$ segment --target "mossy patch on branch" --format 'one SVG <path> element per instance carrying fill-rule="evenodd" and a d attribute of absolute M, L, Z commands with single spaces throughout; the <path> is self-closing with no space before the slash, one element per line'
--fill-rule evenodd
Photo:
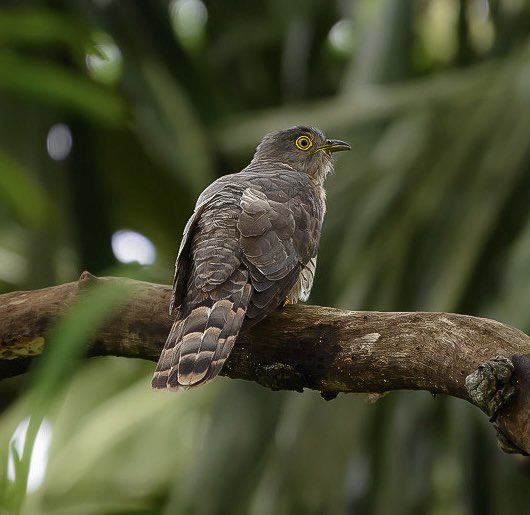
<path fill-rule="evenodd" d="M 0 345 L 0 359 L 9 360 L 25 357 L 30 357 L 42 354 L 45 342 L 45 337 L 39 336 L 30 340 L 26 340 L 13 343 L 8 346 L 4 346 Z"/>

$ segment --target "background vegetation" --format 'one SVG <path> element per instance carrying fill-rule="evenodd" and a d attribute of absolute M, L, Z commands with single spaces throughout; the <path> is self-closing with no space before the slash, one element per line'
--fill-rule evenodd
<path fill-rule="evenodd" d="M 493 317 L 530 332 L 530 8 L 528 0 L 281 0 L 237 1 L 4 0 L 0 9 L 0 291 L 37 288 L 76 279 L 84 268 L 94 273 L 119 273 L 168 284 L 183 227 L 199 191 L 218 175 L 240 170 L 265 132 L 298 123 L 312 123 L 351 143 L 354 151 L 339 156 L 336 174 L 328 180 L 328 210 L 312 302 L 353 309 L 454 311 Z M 155 395 L 148 387 L 153 364 L 113 358 L 71 362 L 87 334 L 105 316 L 107 292 L 97 294 L 54 331 L 65 352 L 51 355 L 28 377 L 0 382 L 0 510 L 36 514 L 307 514 L 472 514 L 525 514 L 530 504 L 530 471 L 528 460 L 501 454 L 486 418 L 466 403 L 421 392 L 392 393 L 372 405 L 361 395 L 344 395 L 327 403 L 315 393 L 273 393 L 254 384 L 223 379 L 184 395 Z M 33 414 L 27 434 L 37 435 L 26 496 L 31 437 L 22 451 L 21 437 L 28 414 Z M 115 267 L 121 259 L 139 263 Z"/>

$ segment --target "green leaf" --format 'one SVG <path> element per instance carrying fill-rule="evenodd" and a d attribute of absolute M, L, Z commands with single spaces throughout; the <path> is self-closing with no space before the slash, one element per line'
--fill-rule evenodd
<path fill-rule="evenodd" d="M 0 11 L 0 43 L 34 46 L 51 45 L 59 45 L 71 49 L 75 54 L 80 54 L 89 40 L 92 28 L 78 17 L 60 11 L 39 7 L 30 8 L 16 8 Z"/>
<path fill-rule="evenodd" d="M 41 185 L 36 182 L 18 161 L 0 149 L 0 198 L 11 208 L 22 223 L 29 226 L 37 227 L 42 225 L 46 220 L 49 214 L 51 206 L 50 201 Z"/>
<path fill-rule="evenodd" d="M 65 316 L 52 329 L 49 337 L 53 342 L 38 363 L 31 377 L 32 386 L 28 396 L 28 407 L 31 414 L 21 458 L 17 459 L 16 477 L 11 489 L 9 497 L 13 512 L 19 513 L 25 500 L 31 457 L 35 440 L 43 419 L 74 369 L 74 360 L 82 354 L 84 348 L 83 344 L 92 336 L 100 325 L 114 315 L 127 300 L 130 294 L 131 288 L 121 282 L 109 280 L 99 282 L 81 294 Z"/>
<path fill-rule="evenodd" d="M 0 57 L 0 90 L 17 96 L 21 96 L 50 105 L 67 109 L 105 124 L 119 126 L 125 123 L 127 115 L 127 108 L 124 99 L 115 92 L 101 85 L 96 83 L 84 76 L 52 63 L 28 58 L 23 58 L 13 53 L 2 53 Z"/>

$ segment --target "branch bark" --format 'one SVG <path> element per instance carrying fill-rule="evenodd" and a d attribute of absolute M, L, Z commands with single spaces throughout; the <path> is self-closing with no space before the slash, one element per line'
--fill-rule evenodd
<path fill-rule="evenodd" d="M 503 449 L 530 455 L 530 338 L 519 330 L 489 319 L 445 313 L 354 312 L 325 307 L 297 305 L 279 310 L 245 334 L 241 335 L 222 373 L 230 377 L 255 381 L 269 388 L 302 391 L 304 387 L 319 390 L 327 400 L 342 392 L 366 392 L 379 393 L 399 389 L 423 390 L 462 398 L 478 406 L 490 416 L 496 427 Z M 40 354 L 47 343 L 47 330 L 87 286 L 95 283 L 113 281 L 128 285 L 131 289 L 129 300 L 112 320 L 99 329 L 88 345 L 88 356 L 112 355 L 156 361 L 171 325 L 167 310 L 171 287 L 120 278 L 96 278 L 84 271 L 78 281 L 40 290 L 0 295 L 0 379 L 23 373 L 34 357 Z"/>

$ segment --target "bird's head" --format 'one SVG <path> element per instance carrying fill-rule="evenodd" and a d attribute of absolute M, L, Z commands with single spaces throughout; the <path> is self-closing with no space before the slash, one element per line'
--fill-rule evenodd
<path fill-rule="evenodd" d="M 325 134 L 318 128 L 305 126 L 295 126 L 267 134 L 257 148 L 253 160 L 254 164 L 265 161 L 286 164 L 299 172 L 305 173 L 321 183 L 333 169 L 333 152 L 351 149 L 350 145 L 343 141 L 326 138 Z"/>

